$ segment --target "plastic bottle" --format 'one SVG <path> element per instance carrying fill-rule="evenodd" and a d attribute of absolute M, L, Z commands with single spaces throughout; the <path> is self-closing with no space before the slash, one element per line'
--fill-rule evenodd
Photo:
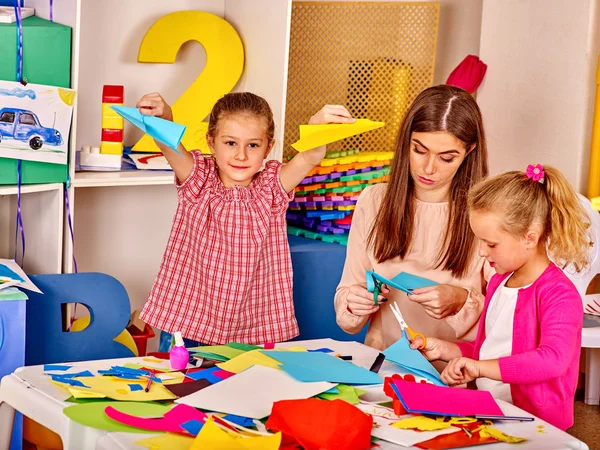
<path fill-rule="evenodd" d="M 173 370 L 181 370 L 186 368 L 188 363 L 189 357 L 189 351 L 185 348 L 184 343 L 182 336 L 180 332 L 175 332 L 174 335 L 175 340 L 175 344 L 170 352 L 170 365 Z"/>

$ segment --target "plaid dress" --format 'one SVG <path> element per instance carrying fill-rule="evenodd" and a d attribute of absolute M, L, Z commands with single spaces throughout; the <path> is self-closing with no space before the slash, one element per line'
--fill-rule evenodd
<path fill-rule="evenodd" d="M 183 183 L 176 182 L 179 200 L 174 222 L 160 269 L 140 318 L 155 327 L 170 333 L 178 331 L 186 338 L 209 344 L 221 344 L 232 342 L 259 344 L 289 340 L 299 334 L 293 303 L 291 259 L 286 231 L 285 212 L 293 194 L 285 192 L 278 178 L 282 164 L 276 161 L 268 161 L 264 170 L 256 174 L 250 185 L 226 188 L 219 178 L 214 160 L 194 151 L 194 170 Z"/>

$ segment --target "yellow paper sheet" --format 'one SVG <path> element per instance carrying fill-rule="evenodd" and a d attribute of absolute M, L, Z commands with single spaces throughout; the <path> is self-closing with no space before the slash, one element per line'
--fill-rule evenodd
<path fill-rule="evenodd" d="M 143 358 L 144 363 L 145 362 L 156 363 L 160 363 L 164 362 L 164 360 L 151 357 L 146 357 L 148 358 Z"/>
<path fill-rule="evenodd" d="M 134 442 L 136 444 L 151 450 L 189 450 L 194 442 L 195 438 L 171 433 L 166 433 L 159 436 L 144 439 Z"/>
<path fill-rule="evenodd" d="M 81 388 L 69 387 L 68 389 L 71 394 L 74 398 L 80 399 L 99 398 L 105 398 L 106 396 L 107 395 L 95 393 L 85 389 L 86 388 Z"/>
<path fill-rule="evenodd" d="M 416 429 L 422 431 L 432 431 L 449 428 L 452 425 L 448 422 L 442 422 L 423 416 L 415 416 L 410 418 L 402 419 L 390 425 L 399 429 Z"/>
<path fill-rule="evenodd" d="M 291 145 L 296 151 L 301 152 L 306 151 L 320 146 L 328 144 L 356 135 L 383 127 L 386 123 L 382 122 L 376 122 L 366 119 L 357 119 L 353 124 L 333 124 L 311 125 L 300 125 L 300 139 Z"/>
<path fill-rule="evenodd" d="M 204 425 L 194 441 L 190 450 L 202 450 L 206 449 L 217 450 L 278 450 L 281 442 L 281 432 L 268 436 L 243 437 L 238 434 L 227 432 L 216 426 L 212 420 L 208 420 Z"/>
<path fill-rule="evenodd" d="M 129 387 L 120 380 L 113 377 L 96 376 L 98 377 L 77 377 L 73 379 L 80 381 L 89 388 L 79 388 L 63 385 L 74 395 L 72 390 L 87 392 L 90 395 L 95 394 L 116 400 L 123 401 L 153 401 L 174 399 L 177 397 L 173 394 L 160 383 L 153 382 L 150 387 L 149 393 L 144 390 L 130 391 Z M 81 397 L 82 393 L 78 393 L 79 398 L 102 398 L 100 397 Z M 130 384 L 138 384 L 130 380 Z"/>
<path fill-rule="evenodd" d="M 276 369 L 279 369 L 280 363 L 276 360 L 264 354 L 259 348 L 242 354 L 223 363 L 217 364 L 218 367 L 224 370 L 234 373 L 238 373 L 243 371 L 254 365 L 259 365 Z M 298 346 L 285 349 L 278 349 L 276 350 L 299 351 L 307 351 L 304 348 Z"/>

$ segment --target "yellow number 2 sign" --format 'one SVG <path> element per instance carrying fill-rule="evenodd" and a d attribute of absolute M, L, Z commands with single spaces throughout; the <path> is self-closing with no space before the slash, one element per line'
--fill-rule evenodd
<path fill-rule="evenodd" d="M 181 46 L 191 40 L 199 42 L 205 48 L 206 58 L 206 65 L 201 73 L 172 107 L 174 118 L 177 122 L 186 125 L 187 129 L 182 141 L 187 150 L 198 149 L 208 152 L 205 136 L 209 124 L 203 121 L 219 98 L 231 91 L 238 81 L 244 69 L 244 48 L 240 37 L 234 28 L 225 20 L 213 14 L 199 11 L 182 11 L 167 14 L 154 23 L 146 33 L 140 47 L 138 61 L 144 63 L 173 63 Z M 160 151 L 150 136 L 144 135 L 133 147 L 132 151 Z"/>

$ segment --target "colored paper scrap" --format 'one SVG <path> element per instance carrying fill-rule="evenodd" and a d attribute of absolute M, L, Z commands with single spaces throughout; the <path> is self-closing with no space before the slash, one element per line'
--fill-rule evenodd
<path fill-rule="evenodd" d="M 260 351 L 262 350 L 251 350 L 229 360 L 229 361 L 216 365 L 220 368 L 229 372 L 236 373 L 242 372 L 252 366 L 257 365 L 273 368 L 278 368 L 280 363 Z"/>
<path fill-rule="evenodd" d="M 177 397 L 183 397 L 191 394 L 212 385 L 207 379 L 201 379 L 197 381 L 185 382 L 178 384 L 168 385 L 164 386 Z"/>
<path fill-rule="evenodd" d="M 442 387 L 426 383 L 417 383 L 394 379 L 390 385 L 406 410 L 410 413 L 439 415 L 444 416 L 465 416 L 486 415 L 503 416 L 504 414 L 492 396 L 488 391 L 484 391 L 456 388 Z"/>
<path fill-rule="evenodd" d="M 229 347 L 236 349 L 246 351 L 244 352 L 259 349 L 262 347 L 256 345 L 241 343 L 232 342 L 227 344 L 225 344 Z"/>
<path fill-rule="evenodd" d="M 451 424 L 448 422 L 436 421 L 438 420 L 423 416 L 419 415 L 403 419 L 398 421 L 391 424 L 391 426 L 401 429 L 415 429 L 421 431 L 433 431 L 450 428 Z"/>
<path fill-rule="evenodd" d="M 91 392 L 103 395 L 114 400 L 127 401 L 147 401 L 170 400 L 176 397 L 160 383 L 155 382 L 151 383 L 149 392 L 141 391 L 132 392 L 127 389 L 122 388 L 126 385 L 119 380 L 111 377 L 98 376 L 96 377 L 86 377 L 79 379 L 74 379 L 70 381 L 75 381 L 82 380 Z"/>
<path fill-rule="evenodd" d="M 166 373 L 175 371 L 175 369 L 172 369 L 166 365 L 164 366 L 154 366 L 147 364 L 141 365 L 143 364 L 131 363 L 127 363 L 122 366 L 122 367 L 134 369 L 138 369 L 143 370 L 146 372 L 150 371 L 148 370 L 153 370 Z M 168 362 L 167 360 L 167 364 L 169 364 Z"/>
<path fill-rule="evenodd" d="M 185 374 L 181 372 L 169 372 L 171 373 L 158 374 L 155 376 L 161 380 L 163 385 L 167 385 L 178 384 L 182 383 L 185 378 Z"/>
<path fill-rule="evenodd" d="M 410 348 L 410 343 L 403 333 L 401 338 L 382 352 L 387 360 L 396 364 L 412 374 L 426 379 L 439 386 L 446 386 L 442 380 L 438 371 L 425 357 L 419 350 Z"/>
<path fill-rule="evenodd" d="M 220 428 L 211 420 L 207 420 L 191 446 L 190 450 L 202 450 L 206 449 L 217 450 L 278 450 L 281 443 L 281 433 L 272 434 L 268 436 L 243 437 L 239 434 L 226 431 Z"/>
<path fill-rule="evenodd" d="M 224 419 L 237 425 L 239 425 L 246 428 L 255 426 L 254 420 L 250 418 L 246 417 L 239 416 L 232 414 L 228 414 L 221 417 Z"/>
<path fill-rule="evenodd" d="M 144 363 L 145 362 L 156 363 L 160 363 L 164 362 L 164 360 L 151 357 L 147 357 L 149 358 L 143 358 Z"/>
<path fill-rule="evenodd" d="M 202 379 L 206 379 L 212 384 L 217 383 L 235 374 L 222 369 L 219 367 L 211 367 L 213 368 L 202 369 L 188 370 L 185 375 L 187 377 L 192 379 L 196 381 Z"/>
<path fill-rule="evenodd" d="M 445 429 L 433 431 L 422 431 L 406 430 L 397 428 L 391 425 L 404 416 L 397 416 L 392 409 L 384 406 L 366 402 L 362 402 L 355 406 L 365 413 L 372 417 L 375 425 L 372 430 L 372 436 L 404 447 L 411 447 L 417 443 L 443 435 L 455 433 L 461 430 L 456 427 L 450 427 Z"/>
<path fill-rule="evenodd" d="M 359 396 L 367 392 L 367 391 L 343 384 L 337 385 L 338 393 L 329 393 L 329 391 L 322 393 L 317 397 L 327 400 L 333 400 L 338 399 L 343 400 L 353 405 L 359 404 L 360 400 Z"/>
<path fill-rule="evenodd" d="M 194 419 L 189 421 L 185 422 L 180 425 L 183 429 L 193 436 L 197 436 L 204 424 L 204 422 Z"/>
<path fill-rule="evenodd" d="M 318 352 L 292 352 L 270 351 L 262 351 L 283 364 L 280 368 L 295 378 L 300 381 L 307 382 L 327 381 L 334 383 L 355 384 L 360 385 L 379 384 L 384 382 L 376 373 L 370 371 L 363 367 L 354 365 L 353 362 L 345 361 L 329 354 Z"/>
<path fill-rule="evenodd" d="M 136 444 L 151 450 L 189 450 L 194 441 L 194 437 L 185 436 L 177 434 L 167 433 L 161 435 L 136 441 L 135 444 Z"/>
<path fill-rule="evenodd" d="M 164 416 L 157 418 L 148 418 L 126 413 L 118 410 L 111 406 L 107 406 L 104 413 L 113 420 L 128 426 L 140 429 L 152 431 L 160 431 L 176 433 L 184 433 L 185 431 L 180 425 L 194 419 L 204 423 L 207 417 L 206 414 L 196 409 L 186 405 L 177 405 L 163 414 Z"/>
<path fill-rule="evenodd" d="M 176 403 L 189 405 L 197 408 L 236 415 L 256 419 L 261 419 L 269 415 L 274 402 L 284 399 L 295 399 L 308 398 L 330 389 L 334 385 L 326 382 L 304 383 L 298 381 L 282 371 L 267 367 L 256 365 L 227 379 L 203 389 L 188 396 L 177 399 Z"/>
<path fill-rule="evenodd" d="M 67 377 L 60 375 L 51 375 L 51 379 L 56 382 L 66 384 L 72 386 L 85 388 L 89 388 L 90 386 L 86 384 L 85 384 L 81 381 L 67 376 Z M 86 378 L 86 380 L 91 378 L 89 377 L 84 377 Z"/>
<path fill-rule="evenodd" d="M 189 351 L 192 352 L 208 353 L 231 359 L 247 351 L 248 350 L 243 350 L 234 348 L 227 345 L 218 345 L 214 346 L 204 346 L 188 348 Z"/>
<path fill-rule="evenodd" d="M 328 348 L 320 348 L 318 349 L 308 350 L 308 352 L 318 352 L 329 353 L 333 353 L 333 350 Z"/>
<path fill-rule="evenodd" d="M 132 392 L 141 390 L 145 389 L 139 384 L 128 384 L 129 387 Z"/>
<path fill-rule="evenodd" d="M 300 139 L 291 145 L 295 149 L 299 152 L 301 152 L 342 140 L 343 139 L 383 127 L 386 123 L 382 122 L 376 122 L 366 119 L 356 119 L 355 123 L 347 124 L 330 124 L 308 125 L 300 125 Z"/>
<path fill-rule="evenodd" d="M 526 441 L 528 439 L 512 436 L 504 433 L 497 428 L 484 425 L 477 429 L 481 437 L 492 437 L 500 441 L 510 443 L 518 443 Z"/>
<path fill-rule="evenodd" d="M 173 406 L 144 402 L 115 402 L 108 401 L 104 402 L 99 402 L 85 403 L 69 406 L 63 409 L 63 413 L 72 420 L 82 425 L 102 430 L 114 432 L 147 433 L 150 431 L 125 425 L 110 419 L 104 412 L 107 407 L 111 407 L 124 413 L 131 414 L 142 417 L 162 417 Z"/>
<path fill-rule="evenodd" d="M 69 387 L 68 389 L 72 396 L 76 399 L 95 399 L 106 398 L 106 395 L 102 394 L 98 394 L 94 392 L 92 392 L 86 389 L 80 389 L 73 387 Z"/>
<path fill-rule="evenodd" d="M 45 364 L 44 367 L 44 372 L 49 371 L 64 371 L 68 370 L 73 366 L 69 365 L 51 364 Z"/>
<path fill-rule="evenodd" d="M 479 423 L 474 423 L 461 426 L 461 428 L 466 431 L 455 432 L 447 434 L 442 434 L 424 441 L 420 440 L 419 443 L 414 444 L 415 447 L 431 450 L 441 450 L 457 448 L 462 448 L 489 443 L 497 443 L 499 441 L 491 437 L 483 437 L 475 429 L 479 427 Z M 426 439 L 425 434 L 434 433 L 443 433 L 448 430 L 440 430 L 435 432 L 411 432 Z M 410 432 L 409 430 L 397 430 L 395 431 Z"/>

